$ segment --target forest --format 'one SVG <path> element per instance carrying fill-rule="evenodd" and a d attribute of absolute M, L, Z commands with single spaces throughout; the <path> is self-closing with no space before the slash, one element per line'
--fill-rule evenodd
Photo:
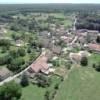
<path fill-rule="evenodd" d="M 41 12 L 39 11 L 44 12 L 66 12 L 70 11 L 74 12 L 77 11 L 75 12 L 80 11 L 98 11 L 100 9 L 100 5 L 98 4 L 65 4 L 61 3 L 63 4 L 12 4 L 14 5 L 10 4 L 6 4 L 0 5 L 0 12 L 4 13 L 9 12 L 13 14 L 13 13 L 18 12 L 23 12 L 23 13 L 27 11 L 28 13 L 29 11 L 32 12 L 30 11 L 34 12 L 32 11 L 37 12 Z"/>
<path fill-rule="evenodd" d="M 79 29 L 83 29 L 96 30 L 100 31 L 100 17 L 99 12 L 94 12 L 96 13 L 92 12 L 93 13 L 87 12 L 83 12 L 78 14 L 76 28 Z"/>

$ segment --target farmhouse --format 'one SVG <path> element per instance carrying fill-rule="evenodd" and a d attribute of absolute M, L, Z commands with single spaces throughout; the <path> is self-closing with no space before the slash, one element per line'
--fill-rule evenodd
<path fill-rule="evenodd" d="M 16 40 L 16 46 L 18 46 L 19 47 L 24 45 L 24 42 L 21 40 Z"/>
<path fill-rule="evenodd" d="M 3 67 L 4 68 L 0 68 L 0 81 L 2 81 L 12 75 L 12 74 L 7 68 Z"/>
<path fill-rule="evenodd" d="M 81 30 L 77 30 L 75 34 L 79 36 L 86 36 L 87 34 L 87 29 L 79 29 Z"/>
<path fill-rule="evenodd" d="M 81 51 L 77 53 L 71 53 L 69 54 L 70 60 L 74 63 L 80 63 L 80 62 L 82 58 L 82 57 L 86 57 L 91 56 L 89 55 L 91 54 L 86 51 Z"/>
<path fill-rule="evenodd" d="M 60 54 L 61 52 L 61 47 L 59 46 L 53 46 L 52 48 L 52 52 L 56 54 Z"/>
<path fill-rule="evenodd" d="M 94 30 L 88 30 L 87 36 L 90 42 L 95 42 L 96 39 L 98 34 L 99 34 L 99 32 Z"/>
<path fill-rule="evenodd" d="M 87 46 L 89 50 L 93 51 L 98 52 L 100 53 L 100 44 L 95 44 L 89 43 L 91 44 L 87 44 L 89 45 Z"/>
<path fill-rule="evenodd" d="M 48 48 L 50 43 L 50 38 L 45 37 L 41 36 L 38 36 L 39 40 L 41 44 L 44 48 Z"/>
<path fill-rule="evenodd" d="M 79 53 L 71 53 L 69 54 L 70 60 L 74 63 L 80 63 L 82 57 L 83 56 L 79 55 Z"/>
<path fill-rule="evenodd" d="M 45 74 L 49 74 L 49 66 L 47 62 L 48 59 L 45 55 L 41 55 L 31 66 L 31 68 L 29 70 L 30 73 L 37 73 L 41 72 Z"/>
<path fill-rule="evenodd" d="M 51 33 L 47 31 L 43 31 L 39 33 L 39 36 L 48 37 L 52 36 L 51 35 Z"/>
<path fill-rule="evenodd" d="M 61 40 L 65 42 L 66 43 L 70 43 L 72 41 L 72 37 L 62 36 L 61 35 Z"/>

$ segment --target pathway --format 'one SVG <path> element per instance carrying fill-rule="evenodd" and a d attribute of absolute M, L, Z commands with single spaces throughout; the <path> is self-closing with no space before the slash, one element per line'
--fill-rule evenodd
<path fill-rule="evenodd" d="M 40 56 L 44 54 L 44 52 L 42 52 L 38 58 L 30 65 L 22 71 L 19 73 L 13 76 L 11 76 L 1 82 L 0 81 L 0 86 L 1 86 L 5 83 L 9 82 L 13 80 L 24 73 L 25 72 L 30 68 L 33 63 L 37 61 L 40 57 Z"/>

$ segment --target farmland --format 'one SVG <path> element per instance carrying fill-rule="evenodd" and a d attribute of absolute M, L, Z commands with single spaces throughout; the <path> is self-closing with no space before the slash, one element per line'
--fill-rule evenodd
<path fill-rule="evenodd" d="M 58 76 L 53 75 L 52 77 L 51 75 L 51 86 L 46 88 L 38 87 L 37 85 L 31 84 L 28 86 L 24 88 L 23 89 L 21 100 L 29 100 L 29 96 L 30 98 L 30 100 L 33 100 L 33 98 L 36 100 L 44 100 L 45 99 L 45 95 L 46 91 L 49 91 L 50 93 L 50 98 L 51 98 L 53 93 L 55 92 L 55 88 L 54 88 L 57 83 L 58 85 L 61 81 L 61 77 L 60 79 Z"/>
<path fill-rule="evenodd" d="M 73 69 L 71 73 L 69 75 L 68 79 L 66 79 L 62 84 L 61 82 L 60 88 L 56 96 L 55 100 L 99 100 L 100 94 L 99 96 L 100 90 L 100 85 L 99 87 L 100 81 L 100 74 L 97 72 L 92 68 L 88 67 L 88 68 L 83 67 L 81 68 L 77 68 Z"/>

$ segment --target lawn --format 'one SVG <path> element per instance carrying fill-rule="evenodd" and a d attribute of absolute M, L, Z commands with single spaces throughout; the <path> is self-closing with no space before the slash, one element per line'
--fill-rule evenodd
<path fill-rule="evenodd" d="M 24 88 L 23 89 L 23 94 L 21 100 L 44 100 L 44 96 L 45 90 L 44 88 L 40 88 L 35 85 L 30 84 L 28 87 Z"/>
<path fill-rule="evenodd" d="M 96 63 L 100 62 L 100 54 L 92 53 L 92 54 L 89 59 L 91 62 L 92 63 Z"/>
<path fill-rule="evenodd" d="M 4 34 L 6 38 L 7 37 L 10 37 L 11 39 L 11 37 L 14 32 L 9 30 L 6 31 L 8 32 Z"/>
<path fill-rule="evenodd" d="M 62 13 L 50 13 L 52 14 L 48 14 L 55 17 L 56 18 L 65 18 L 65 15 Z"/>
<path fill-rule="evenodd" d="M 9 53 L 6 52 L 4 53 L 0 53 L 0 57 L 8 56 L 6 55 Z"/>
<path fill-rule="evenodd" d="M 72 21 L 71 19 L 65 19 L 67 20 L 63 21 L 65 27 L 71 27 L 73 22 Z"/>
<path fill-rule="evenodd" d="M 37 85 L 31 84 L 28 86 L 24 88 L 22 88 L 22 95 L 21 100 L 44 100 L 44 96 L 46 91 L 48 90 L 50 93 L 51 96 L 54 90 L 54 86 L 58 83 L 61 82 L 61 78 L 57 77 L 59 76 L 54 75 L 52 76 L 51 77 L 51 83 L 50 87 L 44 88 L 38 87 Z"/>
<path fill-rule="evenodd" d="M 3 50 L 2 45 L 0 48 L 0 57 L 4 57 L 8 55 L 8 51 L 2 52 Z"/>
<path fill-rule="evenodd" d="M 93 68 L 89 67 L 79 67 L 81 68 L 76 68 L 71 71 L 68 78 L 63 82 L 61 83 L 60 88 L 57 93 L 56 98 L 55 96 L 55 100 L 100 100 L 100 73 L 95 71 Z"/>

